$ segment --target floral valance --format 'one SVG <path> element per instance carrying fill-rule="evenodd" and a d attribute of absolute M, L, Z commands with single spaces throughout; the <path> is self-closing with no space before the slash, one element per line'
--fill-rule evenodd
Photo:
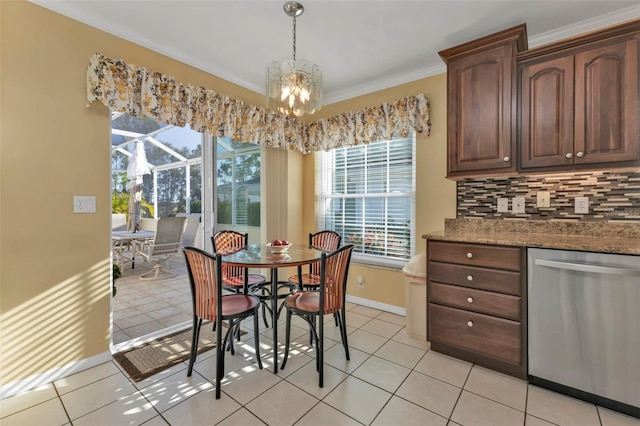
<path fill-rule="evenodd" d="M 101 54 L 95 54 L 91 59 L 87 72 L 87 93 L 88 105 L 97 100 L 114 111 L 125 112 L 134 117 L 149 116 L 160 122 L 180 126 L 189 125 L 191 129 L 202 132 L 206 131 L 214 136 L 225 137 L 238 141 L 297 151 L 304 153 L 389 139 L 393 136 L 405 136 L 412 130 L 426 134 L 430 132 L 430 118 L 428 101 L 423 93 L 380 105 L 325 118 L 309 124 L 293 118 L 233 99 L 209 89 L 182 84 L 171 77 L 117 60 L 110 59 Z"/>

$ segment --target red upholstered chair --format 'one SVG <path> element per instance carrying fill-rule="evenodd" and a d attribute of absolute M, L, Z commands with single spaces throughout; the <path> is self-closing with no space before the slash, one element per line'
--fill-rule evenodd
<path fill-rule="evenodd" d="M 309 324 L 316 349 L 316 366 L 319 373 L 319 387 L 323 387 L 324 323 L 323 316 L 331 314 L 337 319 L 343 344 L 345 351 L 346 359 L 350 360 L 347 337 L 345 300 L 347 279 L 353 245 L 347 245 L 329 254 L 323 253 L 320 262 L 319 281 L 318 291 L 304 291 L 295 293 L 285 298 L 284 303 L 286 311 L 285 353 L 281 369 L 285 368 L 289 353 L 292 315 L 297 315 Z"/>
<path fill-rule="evenodd" d="M 191 351 L 187 376 L 191 376 L 197 353 L 199 334 L 203 320 L 208 320 L 218 324 L 216 328 L 216 399 L 220 399 L 221 391 L 221 381 L 224 375 L 224 364 L 225 348 L 231 341 L 234 333 L 238 334 L 241 321 L 246 318 L 253 316 L 254 324 L 254 345 L 259 368 L 263 369 L 259 351 L 258 314 L 260 302 L 255 296 L 240 294 L 222 294 L 222 266 L 220 254 L 212 255 L 199 249 L 191 247 L 185 247 L 183 251 L 186 260 L 190 281 L 193 305 L 193 333 Z M 223 340 L 222 333 L 222 321 L 229 321 L 229 325 Z"/>
<path fill-rule="evenodd" d="M 300 290 L 309 289 L 317 289 L 320 282 L 320 262 L 318 261 L 309 265 L 308 273 L 303 273 L 301 265 L 298 268 L 298 273 L 289 277 L 289 283 L 296 285 Z M 310 246 L 326 252 L 333 252 L 340 246 L 341 236 L 336 232 L 329 230 L 324 230 L 313 234 L 309 234 L 309 244 Z"/>

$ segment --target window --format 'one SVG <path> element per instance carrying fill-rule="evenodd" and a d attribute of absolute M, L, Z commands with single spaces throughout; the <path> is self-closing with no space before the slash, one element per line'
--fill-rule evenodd
<path fill-rule="evenodd" d="M 341 148 L 317 154 L 316 173 L 318 204 L 318 229 L 331 229 L 342 235 L 342 244 L 354 244 L 353 260 L 365 263 L 401 267 L 415 251 L 415 134 L 409 138 L 384 141 L 347 148 Z"/>
<path fill-rule="evenodd" d="M 256 145 L 236 142 L 225 138 L 216 138 L 217 144 L 217 151 L 216 155 L 217 161 L 216 175 L 217 183 L 217 223 L 223 225 L 230 225 L 242 227 L 260 227 L 260 147 Z"/>

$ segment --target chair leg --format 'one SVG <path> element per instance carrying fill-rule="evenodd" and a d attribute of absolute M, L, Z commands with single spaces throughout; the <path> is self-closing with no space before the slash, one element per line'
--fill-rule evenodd
<path fill-rule="evenodd" d="M 337 317 L 339 321 L 340 325 L 341 335 L 345 352 L 346 360 L 350 360 L 348 341 L 346 326 L 346 311 L 344 307 L 343 307 L 341 311 L 341 315 Z"/>
<path fill-rule="evenodd" d="M 193 321 L 192 338 L 191 351 L 190 358 L 187 375 L 189 378 L 192 374 L 193 367 L 197 354 L 197 346 L 199 338 L 200 327 L 203 320 L 194 315 Z"/>
<path fill-rule="evenodd" d="M 255 309 L 253 317 L 254 321 L 254 341 L 255 351 L 259 368 L 259 369 L 263 369 L 263 365 L 262 365 L 260 353 L 259 334 L 258 328 L 259 324 L 259 310 L 260 306 L 258 305 Z"/>
<path fill-rule="evenodd" d="M 220 399 L 221 395 L 221 382 L 224 372 L 224 359 L 225 349 L 221 347 L 223 345 L 222 336 L 222 326 L 218 326 L 220 327 L 216 327 L 216 375 L 215 384 L 216 388 L 215 399 Z"/>
<path fill-rule="evenodd" d="M 282 371 L 285 367 L 288 358 L 290 342 L 291 320 L 291 311 L 288 309 L 286 309 L 286 319 L 285 346 L 285 350 L 283 362 L 281 366 Z M 278 342 L 274 342 L 275 345 Z M 275 363 L 278 360 L 274 360 Z"/>
<path fill-rule="evenodd" d="M 317 326 L 319 331 L 318 336 L 318 352 L 317 357 L 318 361 L 319 381 L 319 387 L 323 389 L 324 353 L 324 319 L 320 311 L 318 318 L 318 324 Z"/>

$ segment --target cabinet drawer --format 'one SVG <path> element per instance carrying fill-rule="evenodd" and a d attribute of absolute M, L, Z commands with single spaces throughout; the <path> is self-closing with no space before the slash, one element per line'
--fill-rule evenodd
<path fill-rule="evenodd" d="M 429 281 L 447 284 L 451 284 L 478 289 L 492 291 L 520 296 L 521 294 L 521 274 L 517 272 L 498 270 L 429 261 L 427 271 Z"/>
<path fill-rule="evenodd" d="M 430 283 L 428 290 L 429 301 L 440 304 L 486 314 L 493 315 L 514 320 L 519 321 L 521 316 L 521 299 L 520 297 L 462 287 L 435 283 Z"/>
<path fill-rule="evenodd" d="M 428 331 L 428 340 L 453 346 L 514 364 L 521 364 L 521 323 L 517 322 L 430 303 L 429 308 Z"/>
<path fill-rule="evenodd" d="M 428 251 L 429 260 L 475 266 L 494 268 L 517 271 L 521 271 L 521 249 L 518 247 L 514 247 L 474 244 L 457 243 L 429 240 Z"/>

